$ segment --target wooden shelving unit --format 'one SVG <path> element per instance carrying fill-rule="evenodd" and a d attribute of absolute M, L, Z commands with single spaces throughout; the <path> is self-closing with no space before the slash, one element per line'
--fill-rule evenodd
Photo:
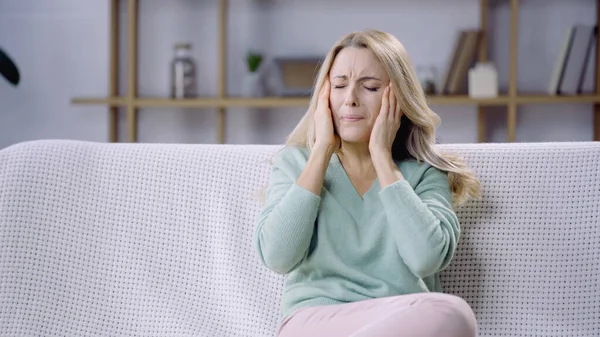
<path fill-rule="evenodd" d="M 260 98 L 228 97 L 226 91 L 226 51 L 228 0 L 219 0 L 219 17 L 218 34 L 219 38 L 218 59 L 218 93 L 216 97 L 200 97 L 192 99 L 175 99 L 156 97 L 140 97 L 137 92 L 138 58 L 138 12 L 139 0 L 127 0 L 127 80 L 126 95 L 119 96 L 118 80 L 119 30 L 119 0 L 111 0 L 110 33 L 109 97 L 99 98 L 73 98 L 72 104 L 97 105 L 106 105 L 109 109 L 109 138 L 111 142 L 118 142 L 118 108 L 124 108 L 127 116 L 127 142 L 137 142 L 138 110 L 142 108 L 172 107 L 181 108 L 216 108 L 218 115 L 218 143 L 225 143 L 225 116 L 227 108 L 238 107 L 269 108 L 308 107 L 309 98 L 304 97 L 268 97 Z M 593 105 L 594 141 L 600 141 L 600 48 L 596 48 L 595 94 L 574 96 L 552 96 L 540 94 L 520 94 L 517 89 L 517 49 L 519 0 L 510 0 L 510 11 L 509 74 L 508 93 L 495 98 L 483 99 L 474 99 L 467 96 L 429 96 L 429 103 L 433 105 L 473 105 L 478 107 L 478 142 L 486 142 L 486 106 L 502 106 L 507 108 L 507 123 L 508 141 L 512 142 L 516 141 L 516 131 L 517 109 L 519 105 L 535 104 L 580 103 Z M 487 61 L 487 46 L 489 42 L 487 34 L 489 4 L 487 0 L 480 0 L 481 8 L 480 16 L 482 38 L 477 57 L 479 61 Z M 597 23 L 600 23 L 600 0 L 596 0 L 597 16 Z M 600 46 L 600 33 L 596 42 Z"/>
<path fill-rule="evenodd" d="M 187 108 L 210 107 L 214 108 L 243 107 L 275 108 L 280 107 L 300 107 L 307 106 L 310 98 L 302 97 L 295 98 L 279 97 L 249 98 L 242 97 L 210 98 L 178 99 L 137 97 L 133 102 L 134 107 L 170 107 Z M 495 98 L 483 99 L 473 99 L 467 96 L 435 96 L 429 98 L 429 103 L 437 105 L 463 105 L 474 104 L 491 106 L 496 105 L 507 105 L 509 101 L 509 96 L 500 96 Z M 124 99 L 120 97 L 111 97 L 109 98 L 77 98 L 73 99 L 73 103 L 78 104 L 104 104 L 114 106 L 127 106 L 128 102 Z"/>

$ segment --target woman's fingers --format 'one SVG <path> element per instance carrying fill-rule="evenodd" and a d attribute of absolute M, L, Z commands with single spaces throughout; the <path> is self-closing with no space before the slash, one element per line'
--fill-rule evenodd
<path fill-rule="evenodd" d="M 322 107 L 328 107 L 329 105 L 329 95 L 330 89 L 329 87 L 330 85 L 328 77 L 326 77 L 323 85 L 319 94 L 319 100 L 318 104 Z"/>
<path fill-rule="evenodd" d="M 398 106 L 397 98 L 393 89 L 393 85 L 390 83 L 391 90 L 390 91 L 390 120 L 396 123 L 396 125 L 399 125 L 402 114 Z"/>
<path fill-rule="evenodd" d="M 389 92 L 389 113 L 388 118 L 392 120 L 393 120 L 395 116 L 396 104 L 396 100 L 393 88 L 393 86 L 392 82 L 390 82 L 389 87 L 390 87 Z"/>
<path fill-rule="evenodd" d="M 387 85 L 382 96 L 382 102 L 380 112 L 379 114 L 381 115 L 383 114 L 382 118 L 387 118 L 389 115 L 389 106 L 390 108 L 389 95 L 390 89 L 389 85 Z"/>

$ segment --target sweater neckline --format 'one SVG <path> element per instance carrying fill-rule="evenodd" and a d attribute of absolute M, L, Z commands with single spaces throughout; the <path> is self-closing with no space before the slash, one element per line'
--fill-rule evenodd
<path fill-rule="evenodd" d="M 362 204 L 375 190 L 379 183 L 378 177 L 376 177 L 371 185 L 362 197 L 353 184 L 350 178 L 345 170 L 337 153 L 334 153 L 330 162 L 332 164 L 332 168 L 334 168 L 335 178 L 334 180 L 337 184 L 336 188 L 339 192 L 343 194 L 353 201 L 352 204 Z"/>

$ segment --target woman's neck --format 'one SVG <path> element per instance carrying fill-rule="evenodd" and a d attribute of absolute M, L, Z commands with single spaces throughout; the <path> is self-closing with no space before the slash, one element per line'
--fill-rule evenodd
<path fill-rule="evenodd" d="M 368 143 L 352 143 L 342 142 L 338 155 L 345 169 L 363 175 L 367 175 L 376 174 L 371 158 Z"/>

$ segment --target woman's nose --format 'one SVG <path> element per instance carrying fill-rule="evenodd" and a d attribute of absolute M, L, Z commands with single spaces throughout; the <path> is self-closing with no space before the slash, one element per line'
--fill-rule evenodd
<path fill-rule="evenodd" d="M 356 94 L 355 89 L 351 87 L 348 91 L 346 96 L 345 103 L 346 106 L 358 107 L 359 105 L 359 100 L 357 95 Z"/>

